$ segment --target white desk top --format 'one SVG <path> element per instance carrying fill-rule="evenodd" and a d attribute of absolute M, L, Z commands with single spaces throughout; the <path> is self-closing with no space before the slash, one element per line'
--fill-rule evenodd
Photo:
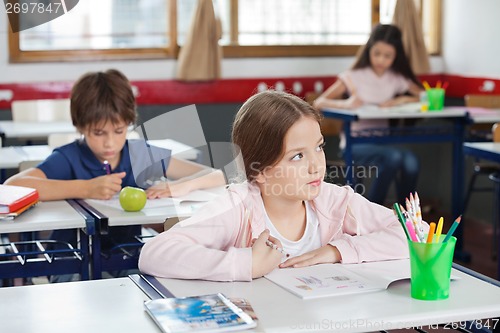
<path fill-rule="evenodd" d="M 95 332 L 118 333 L 133 332 L 150 333 L 160 333 L 159 329 L 144 310 L 143 302 L 148 299 L 142 292 L 129 278 L 112 279 L 76 282 L 29 286 L 0 288 L 0 327 L 2 332 L 70 333 L 84 333 Z"/>
<path fill-rule="evenodd" d="M 244 298 L 249 300 L 259 319 L 259 325 L 256 330 L 268 332 L 309 332 L 317 330 L 343 332 L 366 332 L 458 321 L 498 317 L 500 313 L 500 288 L 482 281 L 454 269 L 452 274 L 462 278 L 451 282 L 450 299 L 439 301 L 424 301 L 412 299 L 410 295 L 410 281 L 406 280 L 394 282 L 387 290 L 360 294 L 305 300 L 301 299 L 264 278 L 257 279 L 252 282 L 213 282 L 190 280 L 158 279 L 165 287 L 177 297 L 223 292 L 227 297 Z"/>
<path fill-rule="evenodd" d="M 464 117 L 467 113 L 465 108 L 446 107 L 441 111 L 432 111 L 422 112 L 418 109 L 411 110 L 405 108 L 400 110 L 391 108 L 381 108 L 369 105 L 370 106 L 364 106 L 357 109 L 351 110 L 336 109 L 326 108 L 322 110 L 325 113 L 332 113 L 344 115 L 356 115 L 360 119 L 392 119 L 415 118 L 447 118 Z"/>
<path fill-rule="evenodd" d="M 165 139 L 161 140 L 148 140 L 148 144 L 171 150 L 172 156 L 177 158 L 194 161 L 199 161 L 201 152 L 197 149 L 177 141 L 170 139 Z"/>
<path fill-rule="evenodd" d="M 500 142 L 467 142 L 463 144 L 465 145 L 464 146 L 476 149 L 483 150 L 487 152 L 493 153 L 500 154 Z"/>
<path fill-rule="evenodd" d="M 52 150 L 48 145 L 33 145 L 31 146 L 22 146 L 0 147 L 0 169 L 18 168 L 20 163 L 24 161 L 43 161 L 51 154 Z"/>
<path fill-rule="evenodd" d="M 40 202 L 34 207 L 23 213 L 19 216 L 13 219 L 5 220 L 0 220 L 0 233 L 6 233 L 50 230 L 79 228 L 83 228 L 86 226 L 84 217 L 77 212 L 67 201 L 60 201 Z"/>
<path fill-rule="evenodd" d="M 102 214 L 108 217 L 108 226 L 115 226 L 145 224 L 152 224 L 163 223 L 167 217 L 189 217 L 200 207 L 205 203 L 220 194 L 225 189 L 222 187 L 200 191 L 196 191 L 189 194 L 174 201 L 170 198 L 149 200 L 145 208 L 137 212 L 127 212 L 122 209 L 117 198 L 109 200 L 84 200 L 91 206 L 97 210 Z"/>
<path fill-rule="evenodd" d="M 44 122 L 24 122 L 4 121 L 0 121 L 0 133 L 4 133 L 6 138 L 47 138 L 49 134 L 56 133 L 75 133 L 75 128 L 70 121 Z"/>
<path fill-rule="evenodd" d="M 492 123 L 499 122 L 500 120 L 500 109 L 493 109 L 474 107 L 465 107 L 474 123 Z"/>

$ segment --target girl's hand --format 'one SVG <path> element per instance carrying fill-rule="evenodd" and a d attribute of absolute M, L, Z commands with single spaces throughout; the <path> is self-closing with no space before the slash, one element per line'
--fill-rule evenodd
<path fill-rule="evenodd" d="M 146 190 L 147 198 L 152 199 L 170 197 L 177 197 L 182 196 L 192 191 L 189 187 L 189 184 L 185 183 L 165 182 L 161 182 L 163 183 L 156 184 L 150 187 Z"/>
<path fill-rule="evenodd" d="M 356 94 L 354 94 L 344 101 L 345 108 L 348 109 L 354 109 L 360 107 L 364 104 L 362 100 L 358 98 Z"/>
<path fill-rule="evenodd" d="M 273 249 L 266 244 L 266 240 L 270 239 L 269 240 L 279 247 L 282 247 L 281 242 L 277 239 L 270 236 L 269 230 L 266 230 L 262 232 L 252 245 L 252 278 L 257 278 L 261 277 L 266 274 L 278 267 L 281 261 L 282 255 L 279 251 Z"/>
<path fill-rule="evenodd" d="M 380 107 L 388 107 L 395 106 L 407 103 L 419 101 L 414 97 L 412 96 L 400 96 L 393 99 L 392 99 L 380 104 Z"/>
<path fill-rule="evenodd" d="M 96 199 L 102 199 L 106 200 L 110 199 L 117 193 L 121 190 L 122 179 L 126 176 L 126 172 L 119 173 L 114 173 L 94 178 L 87 181 L 87 198 Z"/>
<path fill-rule="evenodd" d="M 293 267 L 302 267 L 314 265 L 322 263 L 333 263 L 340 262 L 341 258 L 340 253 L 336 247 L 328 244 L 327 245 L 299 256 L 289 259 L 279 265 L 280 268 Z"/>

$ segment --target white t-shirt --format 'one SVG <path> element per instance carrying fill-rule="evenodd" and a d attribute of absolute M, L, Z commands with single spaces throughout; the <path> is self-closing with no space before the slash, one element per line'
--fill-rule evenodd
<path fill-rule="evenodd" d="M 303 236 L 297 241 L 291 241 L 282 236 L 274 226 L 268 216 L 266 211 L 265 216 L 266 228 L 270 230 L 270 235 L 280 240 L 286 253 L 290 254 L 290 258 L 303 254 L 321 247 L 321 241 L 319 225 L 317 217 L 315 213 L 311 208 L 309 202 L 305 201 L 306 213 L 306 227 Z M 283 260 L 290 259 L 284 257 Z"/>

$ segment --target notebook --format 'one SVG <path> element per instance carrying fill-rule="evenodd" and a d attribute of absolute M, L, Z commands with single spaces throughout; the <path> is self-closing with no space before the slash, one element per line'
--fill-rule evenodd
<path fill-rule="evenodd" d="M 39 197 L 38 191 L 35 189 L 26 187 L 0 184 L 0 213 L 12 213 L 17 211 L 24 207 L 37 201 Z"/>

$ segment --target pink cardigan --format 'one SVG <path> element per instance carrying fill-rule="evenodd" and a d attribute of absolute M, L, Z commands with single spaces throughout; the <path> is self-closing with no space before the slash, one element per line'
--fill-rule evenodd
<path fill-rule="evenodd" d="M 252 211 L 252 235 L 255 239 L 265 229 L 264 212 L 261 195 L 258 186 L 245 183 L 231 186 L 224 194 L 203 206 L 194 216 L 177 224 L 169 230 L 162 233 L 147 242 L 142 249 L 139 260 L 139 268 L 143 273 L 166 278 L 199 279 L 218 281 L 250 281 L 252 277 L 252 249 L 245 242 L 245 208 Z M 341 254 L 343 263 L 360 263 L 366 261 L 373 261 L 408 258 L 408 247 L 404 232 L 396 217 L 390 209 L 370 202 L 349 187 L 342 187 L 322 182 L 320 194 L 311 202 L 311 206 L 316 212 L 320 229 L 322 245 L 330 244 L 337 247 Z"/>

